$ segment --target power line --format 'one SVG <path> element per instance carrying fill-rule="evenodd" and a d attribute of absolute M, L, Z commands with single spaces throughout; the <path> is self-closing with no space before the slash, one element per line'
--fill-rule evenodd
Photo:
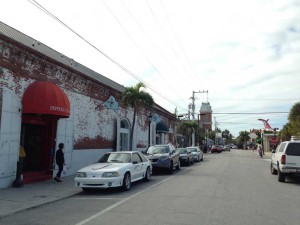
<path fill-rule="evenodd" d="M 49 11 L 35 0 L 27 0 L 28 2 L 32 4 L 46 14 L 61 24 L 77 36 L 93 48 L 104 56 L 112 62 L 119 67 L 124 71 L 129 74 L 137 80 L 142 82 L 146 84 L 147 87 L 160 96 L 175 106 L 177 106 L 177 104 L 166 97 L 159 93 L 153 88 L 140 78 L 132 72 L 118 62 L 102 51 L 90 42 L 87 40 L 73 29 Z M 178 106 L 178 107 L 182 108 L 179 106 Z"/>
<path fill-rule="evenodd" d="M 210 100 L 221 101 L 298 101 L 299 99 L 300 98 L 295 98 L 279 99 L 245 99 L 229 98 L 210 98 Z"/>
<path fill-rule="evenodd" d="M 233 115 L 240 114 L 253 114 L 257 115 L 264 114 L 287 114 L 290 112 L 214 112 L 211 114 L 235 114 Z"/>
<path fill-rule="evenodd" d="M 123 30 L 134 44 L 138 50 L 139 49 L 141 53 L 142 51 L 142 50 L 140 46 L 137 43 L 132 36 L 123 25 L 121 21 L 120 21 L 112 10 L 104 0 L 103 1 L 103 2 L 106 7 L 111 14 Z M 161 78 L 165 80 L 165 84 L 170 87 L 173 91 L 173 92 L 177 94 L 178 98 L 179 97 L 178 93 L 171 87 L 167 81 L 163 75 L 162 77 L 162 75 L 157 68 L 145 54 L 143 54 L 143 55 L 147 61 L 155 70 Z M 131 12 L 128 9 L 122 1 L 123 5 L 127 10 L 131 16 L 132 16 Z M 152 91 L 154 88 L 150 86 L 150 85 L 145 82 L 144 83 L 148 86 L 146 87 L 150 87 Z M 161 97 L 164 94 L 160 94 Z M 175 106 L 177 105 L 175 104 L 174 104 Z"/>
<path fill-rule="evenodd" d="M 163 27 L 157 17 L 150 5 L 148 1 L 149 0 L 146 0 L 147 5 L 150 11 L 162 33 L 163 33 L 174 55 L 178 60 L 182 66 L 182 68 L 188 72 L 187 68 L 186 67 L 175 50 L 173 46 L 171 41 L 169 39 Z"/>
<path fill-rule="evenodd" d="M 193 75 L 194 75 L 196 80 L 195 81 L 199 82 L 196 77 L 196 75 L 194 71 L 191 63 L 188 57 L 187 56 L 186 52 L 183 47 L 176 33 L 173 25 L 168 15 L 166 8 L 163 3 L 162 0 L 160 0 L 160 2 L 162 6 L 164 12 L 168 22 L 169 23 L 172 30 L 172 32 L 181 49 L 181 50 L 183 53 L 183 55 L 188 63 L 189 66 L 191 70 Z"/>
<path fill-rule="evenodd" d="M 174 71 L 178 73 L 177 69 L 171 63 L 166 56 L 156 44 L 149 36 L 143 28 L 143 27 L 134 16 L 130 10 L 122 0 L 121 1 L 121 2 L 128 12 L 129 14 L 132 18 L 139 28 L 147 38 L 150 43 L 158 50 L 164 59 L 170 66 Z M 169 85 L 167 81 L 166 82 L 166 83 L 177 95 L 180 98 L 176 90 L 175 88 L 175 90 Z M 162 78 L 163 78 L 165 79 L 166 78 L 162 76 Z M 129 35 L 129 34 L 127 31 L 126 33 Z M 160 73 L 157 74 L 161 75 Z M 123 29 L 125 29 L 124 27 Z M 183 100 L 182 98 L 181 100 Z"/>

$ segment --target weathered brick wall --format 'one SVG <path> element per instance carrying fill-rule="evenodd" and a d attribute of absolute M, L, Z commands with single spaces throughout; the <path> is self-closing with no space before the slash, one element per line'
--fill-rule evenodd
<path fill-rule="evenodd" d="M 123 109 L 120 103 L 121 93 L 79 72 L 35 51 L 0 36 L 0 85 L 12 90 L 21 100 L 26 88 L 32 83 L 36 81 L 50 81 L 62 88 L 70 99 L 71 106 L 74 110 L 74 149 L 105 149 L 110 148 L 115 149 L 116 145 L 116 118 L 127 118 L 132 122 L 133 114 L 132 110 Z M 148 144 L 148 126 L 147 115 L 149 115 L 149 111 L 145 109 L 139 109 L 136 121 L 134 139 L 135 145 L 139 148 L 145 148 Z M 119 110 L 115 111 L 104 106 L 104 102 L 108 100 L 110 96 L 113 96 L 120 106 Z M 161 112 L 157 112 L 160 116 L 167 124 L 172 123 L 172 118 L 164 112 L 163 108 Z"/>
<path fill-rule="evenodd" d="M 96 81 L 90 79 L 86 76 L 63 66 L 42 55 L 37 54 L 19 46 L 0 39 L 0 85 L 6 87 L 11 90 L 21 99 L 27 87 L 32 83 L 36 81 L 51 81 L 63 89 L 71 100 L 71 106 L 75 108 L 74 123 L 74 149 L 90 149 L 115 148 L 115 115 L 102 105 L 110 96 L 114 96 L 116 99 L 120 99 L 120 94 Z M 125 116 L 121 109 L 120 116 Z"/>

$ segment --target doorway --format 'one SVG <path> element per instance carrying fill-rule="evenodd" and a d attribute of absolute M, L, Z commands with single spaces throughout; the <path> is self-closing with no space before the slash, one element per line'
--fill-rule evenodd
<path fill-rule="evenodd" d="M 43 132 L 44 130 L 42 125 L 23 124 L 22 129 L 22 136 L 23 146 L 25 150 L 26 154 L 23 165 L 23 170 L 24 172 L 33 171 L 37 171 L 45 169 L 43 164 L 43 160 L 45 152 L 43 150 Z"/>
<path fill-rule="evenodd" d="M 21 144 L 25 150 L 26 156 L 23 160 L 23 179 L 24 183 L 30 183 L 43 180 L 51 179 L 52 177 L 53 165 L 54 157 L 55 135 L 56 121 L 44 122 L 43 123 L 33 124 L 23 123 L 21 130 Z"/>

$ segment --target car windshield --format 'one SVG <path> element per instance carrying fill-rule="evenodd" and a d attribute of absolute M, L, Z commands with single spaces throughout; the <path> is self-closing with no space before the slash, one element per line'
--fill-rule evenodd
<path fill-rule="evenodd" d="M 197 152 L 197 149 L 195 148 L 189 148 L 187 149 L 191 152 Z"/>
<path fill-rule="evenodd" d="M 103 163 L 107 162 L 110 163 L 130 163 L 131 161 L 131 154 L 129 153 L 106 153 L 100 158 L 98 162 Z"/>
<path fill-rule="evenodd" d="M 169 153 L 170 151 L 168 146 L 151 146 L 147 151 L 148 154 L 162 154 Z"/>
<path fill-rule="evenodd" d="M 187 154 L 188 153 L 187 149 L 183 148 L 178 148 L 177 151 L 181 154 Z"/>

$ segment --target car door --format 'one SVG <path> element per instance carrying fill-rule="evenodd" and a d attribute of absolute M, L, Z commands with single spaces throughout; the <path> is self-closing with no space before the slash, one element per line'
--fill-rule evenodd
<path fill-rule="evenodd" d="M 173 161 L 174 166 L 178 165 L 179 164 L 179 160 L 180 154 L 178 153 L 173 145 L 170 145 L 170 149 L 171 157 Z"/>
<path fill-rule="evenodd" d="M 286 145 L 286 143 L 284 142 L 282 143 L 276 148 L 276 152 L 272 155 L 271 162 L 272 160 L 273 167 L 277 168 L 278 171 L 277 162 L 279 162 L 282 155 L 285 147 Z"/>
<path fill-rule="evenodd" d="M 140 179 L 143 173 L 142 168 L 142 161 L 138 154 L 139 153 L 133 153 L 132 156 L 133 169 L 132 174 L 132 180 L 134 181 Z"/>
<path fill-rule="evenodd" d="M 149 163 L 148 159 L 144 156 L 143 155 L 142 153 L 138 153 L 139 157 L 140 157 L 142 162 L 141 165 L 141 176 L 144 177 L 144 173 L 145 175 L 147 169 L 149 165 Z M 151 172 L 151 167 L 150 170 Z"/>

